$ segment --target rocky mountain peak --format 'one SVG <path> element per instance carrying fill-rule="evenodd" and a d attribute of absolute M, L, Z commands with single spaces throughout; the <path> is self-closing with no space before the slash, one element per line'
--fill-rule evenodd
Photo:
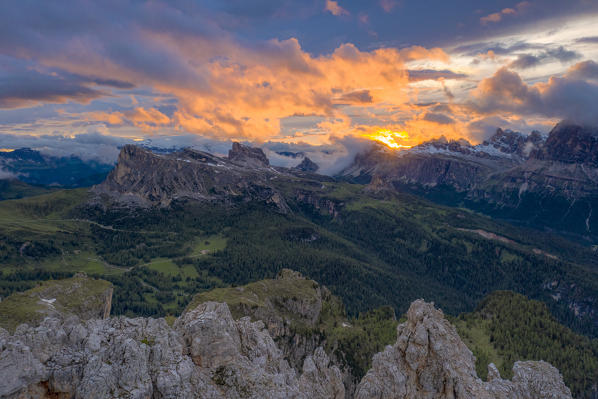
<path fill-rule="evenodd" d="M 558 123 L 551 131 L 544 146 L 536 151 L 533 152 L 531 156 L 536 159 L 567 163 L 588 164 L 594 166 L 598 166 L 598 128 L 584 126 L 566 121 Z"/>
<path fill-rule="evenodd" d="M 113 202 L 129 206 L 149 207 L 154 206 L 168 206 L 175 200 L 192 200 L 230 204 L 235 202 L 262 201 L 273 205 L 283 212 L 288 211 L 288 207 L 281 196 L 269 181 L 270 177 L 278 173 L 269 166 L 268 160 L 260 149 L 252 148 L 235 143 L 227 159 L 212 154 L 187 148 L 176 152 L 158 154 L 138 146 L 130 145 L 124 146 L 121 150 L 116 167 L 111 171 L 104 182 L 92 188 L 92 192 L 97 194 L 93 201 L 101 204 L 107 199 Z"/>
<path fill-rule="evenodd" d="M 314 173 L 319 169 L 319 165 L 311 160 L 310 158 L 306 156 L 301 163 L 296 166 L 295 165 L 295 169 L 305 172 L 309 172 Z"/>
<path fill-rule="evenodd" d="M 516 154 L 523 158 L 529 157 L 530 153 L 541 146 L 544 140 L 543 136 L 539 132 L 535 131 L 527 135 L 507 129 L 505 130 L 498 128 L 495 134 L 487 140 L 482 143 L 482 146 L 491 147 L 505 154 Z"/>
<path fill-rule="evenodd" d="M 269 161 L 263 151 L 259 148 L 255 148 L 243 145 L 237 142 L 233 142 L 232 147 L 228 154 L 228 159 L 235 162 L 249 165 L 250 166 L 257 167 L 261 166 L 265 167 L 269 166 Z"/>

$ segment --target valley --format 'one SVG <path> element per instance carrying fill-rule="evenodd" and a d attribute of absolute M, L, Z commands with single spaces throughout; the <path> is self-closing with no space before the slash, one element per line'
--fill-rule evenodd
<path fill-rule="evenodd" d="M 485 379 L 489 362 L 496 364 L 502 376 L 511 377 L 513 362 L 519 359 L 545 359 L 564 371 L 565 381 L 576 392 L 595 392 L 592 382 L 579 376 L 598 373 L 596 337 L 598 322 L 598 260 L 593 249 L 558 235 L 513 225 L 464 208 L 444 206 L 406 192 L 319 175 L 304 170 L 272 167 L 260 150 L 236 145 L 227 158 L 191 150 L 156 155 L 149 150 L 128 146 L 122 149 L 118 164 L 104 182 L 91 188 L 63 189 L 0 202 L 0 295 L 10 298 L 45 281 L 68 278 L 80 272 L 112 283 L 111 311 L 113 315 L 157 317 L 173 320 L 204 301 L 227 302 L 235 318 L 248 314 L 266 322 L 272 316 L 271 304 L 300 299 L 308 294 L 291 286 L 281 289 L 267 284 L 284 270 L 293 270 L 326 286 L 326 300 L 316 321 L 292 321 L 294 331 L 270 330 L 290 362 L 298 367 L 306 354 L 321 344 L 339 365 L 350 370 L 345 383 L 352 388 L 371 368 L 371 356 L 392 342 L 396 322 L 416 299 L 431 301 L 444 310 L 476 357 L 477 373 Z M 321 337 L 303 349 L 282 344 L 296 341 L 292 334 L 316 334 Z M 570 357 L 552 357 L 551 347 L 568 344 Z M 515 317 L 514 308 L 523 312 L 504 330 L 504 312 Z M 530 334 L 536 334 L 548 325 L 551 334 L 530 339 Z M 359 344 L 366 336 L 373 340 L 371 346 Z M 528 330 L 529 318 L 541 318 Z M 574 362 L 586 358 L 581 368 Z"/>

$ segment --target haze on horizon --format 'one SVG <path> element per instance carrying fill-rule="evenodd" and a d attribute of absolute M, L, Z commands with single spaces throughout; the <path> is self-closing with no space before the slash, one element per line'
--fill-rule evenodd
<path fill-rule="evenodd" d="M 598 1 L 586 0 L 475 1 L 435 2 L 433 6 L 410 0 L 382 0 L 366 3 L 355 0 L 259 1 L 226 0 L 80 1 L 47 2 L 7 0 L 0 5 L 0 148 L 22 146 L 110 159 L 117 145 L 133 141 L 151 141 L 160 145 L 200 145 L 222 153 L 232 139 L 266 145 L 272 150 L 345 147 L 383 131 L 391 133 L 399 147 L 407 147 L 441 135 L 480 142 L 499 126 L 527 132 L 536 129 L 546 132 L 561 118 L 598 126 L 598 33 L 595 27 L 598 16 Z"/>

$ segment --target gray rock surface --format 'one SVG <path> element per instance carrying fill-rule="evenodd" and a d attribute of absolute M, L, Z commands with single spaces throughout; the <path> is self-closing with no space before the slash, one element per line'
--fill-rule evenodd
<path fill-rule="evenodd" d="M 306 357 L 300 370 L 291 367 L 261 321 L 243 317 L 235 322 L 227 305 L 222 303 L 205 302 L 186 312 L 170 327 L 164 319 L 115 317 L 110 319 L 82 321 L 74 315 L 61 319 L 47 317 L 37 328 L 21 324 L 12 335 L 0 328 L 0 397 L 12 399 L 33 398 L 157 398 L 303 398 L 307 399 L 352 397 L 354 392 L 345 392 L 341 370 L 332 364 L 321 346 Z M 569 399 L 571 395 L 557 369 L 544 362 L 516 362 L 512 381 L 503 380 L 494 365 L 489 365 L 489 382 L 483 382 L 476 376 L 473 356 L 460 339 L 455 329 L 434 306 L 420 300 L 413 303 L 408 312 L 408 320 L 399 326 L 396 344 L 375 355 L 372 367 L 357 387 L 354 398 L 392 398 Z"/>
<path fill-rule="evenodd" d="M 408 320 L 397 328 L 398 337 L 394 346 L 389 346 L 382 352 L 375 355 L 372 367 L 357 387 L 355 398 L 360 399 L 387 398 L 416 399 L 424 398 L 445 399 L 473 398 L 486 399 L 562 399 L 571 398 L 571 393 L 564 383 L 557 369 L 544 362 L 516 362 L 513 369 L 515 375 L 511 381 L 501 379 L 495 365 L 489 365 L 489 382 L 484 382 L 477 377 L 475 370 L 475 358 L 459 337 L 454 327 L 444 318 L 443 313 L 431 304 L 418 300 L 412 304 L 407 314 Z"/>
<path fill-rule="evenodd" d="M 10 398 L 187 398 L 344 398 L 345 393 L 339 369 L 329 365 L 329 359 L 321 348 L 305 360 L 302 375 L 291 368 L 261 322 L 251 322 L 248 317 L 234 321 L 226 304 L 208 302 L 200 305 L 177 320 L 172 328 L 162 319 L 140 318 L 131 319 L 122 317 L 82 322 L 75 316 L 64 321 L 48 317 L 37 327 L 19 326 L 13 336 L 0 329 L 0 398 Z"/>

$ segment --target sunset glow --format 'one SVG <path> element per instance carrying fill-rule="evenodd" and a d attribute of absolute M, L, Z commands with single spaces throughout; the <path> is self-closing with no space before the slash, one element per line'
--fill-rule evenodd
<path fill-rule="evenodd" d="M 3 147 L 21 148 L 23 136 L 44 137 L 44 147 L 67 152 L 65 138 L 72 139 L 74 151 L 94 151 L 99 141 L 112 148 L 116 142 L 171 141 L 193 146 L 196 141 L 227 142 L 234 140 L 255 144 L 284 143 L 288 146 L 330 146 L 326 151 L 351 152 L 340 144 L 344 140 L 374 140 L 395 149 L 405 149 L 439 137 L 480 143 L 499 127 L 528 133 L 535 129 L 544 133 L 563 118 L 593 125 L 598 122 L 595 106 L 598 95 L 598 38 L 594 24 L 598 15 L 598 2 L 583 0 L 569 2 L 506 0 L 498 6 L 492 2 L 438 2 L 424 13 L 415 3 L 394 1 L 317 0 L 281 2 L 266 0 L 257 7 L 229 1 L 195 2 L 157 0 L 153 1 L 85 2 L 67 0 L 63 2 L 20 2 L 1 8 L 0 23 L 4 32 L 11 32 L 0 45 L 0 133 Z M 61 23 L 46 23 L 59 14 Z"/>
<path fill-rule="evenodd" d="M 0 152 L 8 153 L 11 152 L 15 151 L 14 149 L 8 148 L 0 148 Z"/>
<path fill-rule="evenodd" d="M 412 145 L 403 144 L 402 141 L 410 138 L 407 132 L 398 132 L 385 129 L 382 129 L 375 132 L 375 133 L 363 135 L 363 137 L 380 142 L 384 144 L 390 148 L 397 149 L 402 149 L 411 148 Z"/>

